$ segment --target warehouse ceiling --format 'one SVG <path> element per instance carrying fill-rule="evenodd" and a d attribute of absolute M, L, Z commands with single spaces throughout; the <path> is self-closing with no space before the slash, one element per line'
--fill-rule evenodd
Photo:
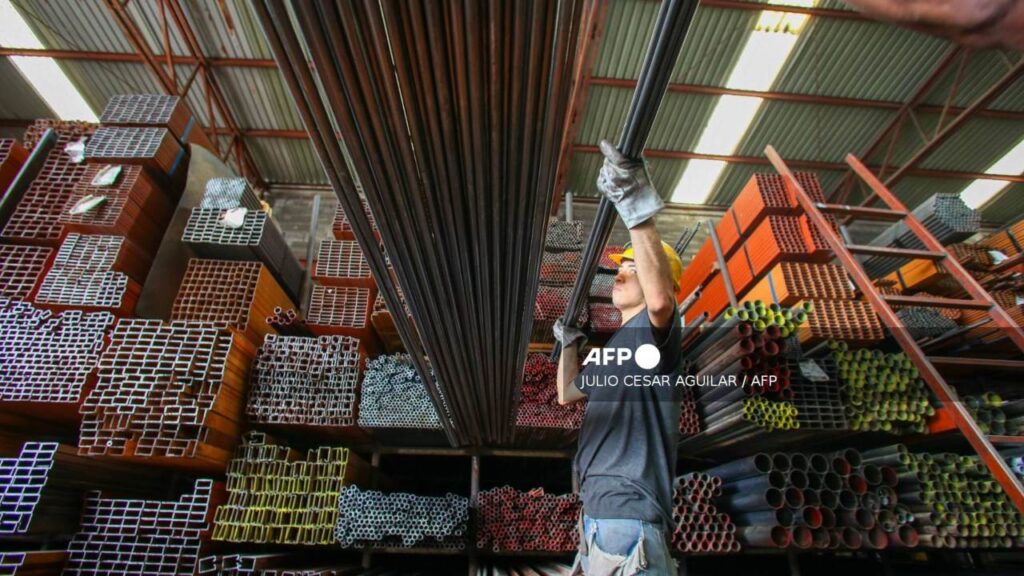
<path fill-rule="evenodd" d="M 1024 139 L 1024 84 L 1021 54 L 996 50 L 964 51 L 943 40 L 865 19 L 838 0 L 793 1 L 797 8 L 773 5 L 770 9 L 799 18 L 799 25 L 785 28 L 793 39 L 777 76 L 766 86 L 738 88 L 734 75 L 751 32 L 765 27 L 764 3 L 739 0 L 702 0 L 647 149 L 654 181 L 669 200 L 691 163 L 722 162 L 721 173 L 710 183 L 707 204 L 727 205 L 751 173 L 768 169 L 761 151 L 770 142 L 797 168 L 817 172 L 827 191 L 842 191 L 844 154 L 872 152 L 867 161 L 877 169 L 889 158 L 887 174 L 912 160 L 912 165 L 900 171 L 894 190 L 912 206 L 936 192 L 960 192 L 986 172 L 1000 174 L 1005 185 L 982 209 L 987 222 L 999 224 L 1024 214 L 1024 179 L 1017 164 L 1009 174 L 996 164 Z M 327 182 L 247 1 L 131 0 L 123 9 L 117 0 L 14 0 L 15 4 L 46 48 L 41 52 L 3 46 L 3 55 L 31 54 L 55 57 L 91 107 L 99 112 L 114 93 L 184 91 L 197 118 L 206 126 L 214 116 L 220 143 L 229 160 L 242 155 L 245 175 L 271 186 L 323 187 Z M 650 0 L 612 0 L 607 10 L 591 73 L 587 76 L 575 144 L 566 152 L 564 189 L 591 197 L 599 160 L 595 147 L 599 139 L 618 137 L 659 4 Z M 0 70 L 6 90 L 0 100 L 0 124 L 11 134 L 48 109 L 5 58 Z M 761 99 L 732 150 L 724 153 L 702 142 L 702 134 L 724 97 Z M 879 136 L 888 126 L 898 132 L 895 146 Z M 140 52 L 151 52 L 150 62 Z"/>

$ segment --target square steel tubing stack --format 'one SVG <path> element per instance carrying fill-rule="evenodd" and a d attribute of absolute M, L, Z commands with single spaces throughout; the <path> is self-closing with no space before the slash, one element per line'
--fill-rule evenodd
<path fill-rule="evenodd" d="M 148 254 L 121 236 L 83 235 L 72 233 L 65 238 L 48 272 L 42 281 L 34 298 L 38 305 L 57 310 L 77 309 L 94 310 L 108 310 L 120 316 L 126 316 L 132 314 L 151 264 Z"/>

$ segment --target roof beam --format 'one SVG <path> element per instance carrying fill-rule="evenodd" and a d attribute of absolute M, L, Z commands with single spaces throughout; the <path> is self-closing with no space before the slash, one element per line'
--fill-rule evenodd
<path fill-rule="evenodd" d="M 761 98 L 765 100 L 840 107 L 853 107 L 900 111 L 906 104 L 902 102 L 879 100 L 874 100 L 783 92 L 732 89 L 723 87 L 676 83 L 668 85 L 668 92 L 714 96 L 729 95 Z M 635 90 L 636 80 L 614 78 L 594 77 L 588 82 L 592 86 L 603 86 Z M 1014 120 L 1024 120 L 1024 112 L 986 109 L 977 111 L 977 116 Z M 928 113 L 943 113 L 944 106 L 918 106 L 916 111 Z M 963 113 L 963 108 L 949 107 L 947 113 Z"/>
<path fill-rule="evenodd" d="M 803 14 L 820 18 L 826 18 L 861 21 L 876 21 L 856 11 L 815 7 L 810 8 L 776 4 L 769 5 L 764 3 L 736 0 L 700 0 L 700 6 L 704 6 L 716 8 L 749 11 L 766 11 Z"/>
<path fill-rule="evenodd" d="M 100 62 L 121 62 L 146 64 L 145 58 L 139 53 L 45 49 L 36 49 L 0 47 L 0 56 L 13 56 L 46 57 L 67 60 L 82 60 Z M 274 59 L 232 58 L 207 58 L 206 63 L 211 67 L 277 68 Z M 170 59 L 175 66 L 199 64 L 199 59 L 195 57 L 175 55 Z M 167 59 L 161 53 L 155 55 Z"/>
<path fill-rule="evenodd" d="M 646 158 L 682 159 L 694 159 L 713 160 L 739 164 L 770 165 L 770 161 L 766 158 L 762 157 L 714 155 L 682 151 L 662 150 L 653 150 L 649 149 L 644 152 Z M 982 178 L 1018 183 L 1024 183 L 1024 175 L 995 175 L 953 171 L 922 169 L 915 169 L 909 170 L 909 175 L 923 177 L 971 180 Z M 847 167 L 845 163 L 801 160 L 789 160 L 788 164 L 793 167 L 808 170 L 818 170 L 843 172 Z M 598 147 L 589 145 L 575 145 L 572 150 L 579 153 L 600 154 Z"/>

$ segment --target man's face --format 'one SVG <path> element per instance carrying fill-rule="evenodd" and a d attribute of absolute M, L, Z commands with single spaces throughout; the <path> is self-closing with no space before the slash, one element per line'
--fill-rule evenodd
<path fill-rule="evenodd" d="M 614 306 L 621 311 L 622 310 L 632 308 L 643 303 L 643 293 L 637 275 L 635 261 L 624 259 L 621 264 L 616 275 L 612 293 L 612 301 Z"/>

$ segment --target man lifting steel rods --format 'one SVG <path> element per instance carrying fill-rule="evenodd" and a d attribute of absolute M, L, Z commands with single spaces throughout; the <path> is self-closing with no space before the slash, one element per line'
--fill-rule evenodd
<path fill-rule="evenodd" d="M 651 183 L 645 162 L 624 157 L 608 140 L 599 145 L 605 158 L 597 183 L 599 191 L 613 203 L 630 233 L 631 244 L 623 253 L 610 256 L 619 266 L 612 292 L 613 303 L 622 315 L 622 324 L 605 346 L 603 354 L 592 353 L 584 362 L 584 371 L 577 377 L 578 356 L 585 340 L 581 331 L 557 321 L 553 331 L 562 348 L 557 382 L 559 403 L 566 404 L 588 398 L 575 464 L 580 478 L 582 508 L 580 548 L 572 573 L 590 576 L 645 574 L 662 576 L 677 574 L 669 543 L 672 532 L 672 485 L 675 471 L 682 387 L 674 384 L 680 372 L 681 328 L 676 304 L 683 264 L 673 248 L 660 239 L 653 217 L 665 206 Z"/>

